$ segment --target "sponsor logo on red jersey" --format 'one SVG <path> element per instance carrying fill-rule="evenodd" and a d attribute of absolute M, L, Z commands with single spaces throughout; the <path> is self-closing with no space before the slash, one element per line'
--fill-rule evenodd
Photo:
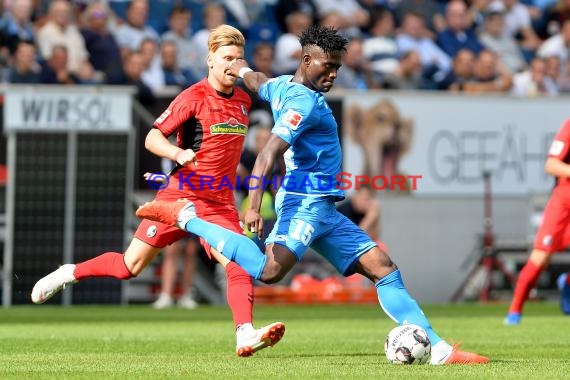
<path fill-rule="evenodd" d="M 166 109 L 156 120 L 155 123 L 157 124 L 159 124 L 163 123 L 166 119 L 166 118 L 170 116 L 172 112 L 170 109 Z"/>
<path fill-rule="evenodd" d="M 245 135 L 247 131 L 247 125 L 241 124 L 238 120 L 234 118 L 230 118 L 229 120 L 223 123 L 215 124 L 210 127 L 211 134 L 232 134 Z"/>
<path fill-rule="evenodd" d="M 549 154 L 553 156 L 558 156 L 561 154 L 563 150 L 565 145 L 563 141 L 558 140 L 554 140 L 552 143 L 551 148 L 550 146 Z"/>

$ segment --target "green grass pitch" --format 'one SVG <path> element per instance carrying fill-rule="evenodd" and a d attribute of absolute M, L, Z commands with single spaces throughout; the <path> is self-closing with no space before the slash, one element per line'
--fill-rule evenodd
<path fill-rule="evenodd" d="M 258 326 L 277 320 L 285 321 L 287 330 L 284 339 L 273 348 L 264 350 L 249 358 L 235 357 L 233 326 L 228 308 L 204 306 L 194 311 L 176 309 L 157 311 L 147 306 L 114 307 L 78 306 L 67 308 L 46 305 L 38 306 L 22 306 L 0 310 L 0 379 L 356 379 L 566 379 L 570 377 L 570 317 L 562 315 L 555 303 L 531 303 L 521 326 L 507 327 L 501 324 L 507 306 L 468 304 L 424 307 L 425 312 L 441 336 L 462 343 L 463 348 L 489 356 L 492 362 L 484 366 L 400 366 L 388 364 L 383 353 L 383 343 L 386 334 L 394 325 L 377 306 L 256 306 L 255 317 Z"/>

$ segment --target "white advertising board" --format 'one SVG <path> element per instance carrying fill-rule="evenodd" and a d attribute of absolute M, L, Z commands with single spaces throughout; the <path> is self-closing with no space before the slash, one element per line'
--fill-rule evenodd
<path fill-rule="evenodd" d="M 402 94 L 375 92 L 365 94 L 353 92 L 344 95 L 343 110 L 343 130 L 344 170 L 354 174 L 377 175 L 421 175 L 413 195 L 458 195 L 481 194 L 483 190 L 483 171 L 491 172 L 493 193 L 508 195 L 522 195 L 538 192 L 548 192 L 553 186 L 553 179 L 544 173 L 544 165 L 551 142 L 564 120 L 570 117 L 570 98 L 543 98 L 523 99 L 495 96 L 465 96 L 446 94 Z"/>
<path fill-rule="evenodd" d="M 125 131 L 132 127 L 132 115 L 131 96 L 130 92 L 102 92 L 74 90 L 61 90 L 61 86 L 50 88 L 42 87 L 30 89 L 24 88 L 8 89 L 5 93 L 4 116 L 4 125 L 5 131 L 88 131 Z"/>

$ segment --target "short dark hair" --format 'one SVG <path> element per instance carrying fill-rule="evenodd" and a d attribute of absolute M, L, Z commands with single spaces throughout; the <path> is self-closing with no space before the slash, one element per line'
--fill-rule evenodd
<path fill-rule="evenodd" d="M 319 47 L 327 54 L 335 52 L 346 51 L 346 45 L 348 44 L 348 40 L 339 34 L 337 30 L 331 27 L 327 27 L 316 25 L 312 25 L 301 34 L 299 41 L 303 48 L 310 45 L 314 45 Z"/>
<path fill-rule="evenodd" d="M 172 17 L 173 15 L 184 14 L 190 14 L 191 16 L 191 11 L 187 8 L 182 5 L 175 5 L 172 9 L 169 15 L 169 17 Z"/>

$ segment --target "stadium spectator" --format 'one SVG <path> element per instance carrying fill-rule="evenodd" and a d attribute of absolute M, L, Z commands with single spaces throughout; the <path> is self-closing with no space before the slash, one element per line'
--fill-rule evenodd
<path fill-rule="evenodd" d="M 335 82 L 338 88 L 365 90 L 378 87 L 378 84 L 373 82 L 373 75 L 370 63 L 363 54 L 363 48 L 362 50 L 363 41 L 359 38 L 352 38 L 349 42 L 342 60 L 343 64 L 343 70 L 338 72 Z"/>
<path fill-rule="evenodd" d="M 560 32 L 554 35 L 542 43 L 537 51 L 537 55 L 543 58 L 553 56 L 557 56 L 564 63 L 569 60 L 570 48 L 570 18 L 562 23 Z"/>
<path fill-rule="evenodd" d="M 69 71 L 68 66 L 68 51 L 66 46 L 62 45 L 56 45 L 51 48 L 51 55 L 42 64 L 42 68 L 40 82 L 46 84 L 56 84 L 63 85 L 80 84 L 80 79 L 75 74 Z"/>
<path fill-rule="evenodd" d="M 435 44 L 433 40 L 425 36 L 426 32 L 425 26 L 422 18 L 416 12 L 409 12 L 404 15 L 401 32 L 396 38 L 400 55 L 410 50 L 414 50 L 419 54 L 423 68 L 427 72 L 434 72 L 434 80 L 438 81 L 444 78 L 451 67 L 451 58 Z"/>
<path fill-rule="evenodd" d="M 545 60 L 537 57 L 532 60 L 528 70 L 518 73 L 513 76 L 513 85 L 511 89 L 511 94 L 518 97 L 530 97 L 542 95 L 546 95 L 553 96 L 558 94 L 558 88 L 555 80 L 547 75 L 547 69 Z"/>
<path fill-rule="evenodd" d="M 482 44 L 488 49 L 496 53 L 500 61 L 509 69 L 511 73 L 516 73 L 526 68 L 527 64 L 519 46 L 516 40 L 509 34 L 505 32 L 504 11 L 500 10 L 491 10 L 485 13 L 483 28 L 479 37 Z"/>
<path fill-rule="evenodd" d="M 86 48 L 84 39 L 79 30 L 76 24 L 72 22 L 71 6 L 70 3 L 64 0 L 54 0 L 49 7 L 48 20 L 44 26 L 38 31 L 37 38 L 37 42 L 42 58 L 48 60 L 52 57 L 52 49 L 56 46 L 65 46 L 67 53 L 67 70 L 76 76 L 85 76 L 84 72 L 90 64 L 88 60 L 88 53 Z M 60 52 L 56 53 L 59 57 Z"/>
<path fill-rule="evenodd" d="M 329 12 L 321 17 L 319 21 L 318 25 L 332 28 L 338 30 L 341 34 L 341 35 L 345 36 L 344 31 L 345 30 L 341 29 L 342 23 L 342 16 L 337 12 Z M 346 35 L 347 38 L 351 38 L 351 36 Z"/>
<path fill-rule="evenodd" d="M 384 75 L 380 83 L 382 88 L 404 90 L 416 90 L 424 87 L 424 71 L 422 67 L 421 60 L 418 53 L 412 49 L 403 54 L 395 70 L 391 73 Z"/>
<path fill-rule="evenodd" d="M 277 74 L 287 74 L 295 71 L 301 53 L 301 47 L 298 40 L 299 36 L 305 29 L 311 25 L 311 18 L 303 12 L 295 12 L 288 15 L 286 21 L 287 29 L 287 33 L 282 34 L 278 39 L 275 45 L 274 69 Z"/>
<path fill-rule="evenodd" d="M 474 65 L 472 79 L 463 85 L 463 92 L 472 94 L 477 93 L 500 92 L 506 93 L 510 90 L 512 83 L 512 77 L 508 70 L 505 66 L 500 63 L 496 54 L 489 50 L 483 50 L 477 55 Z"/>
<path fill-rule="evenodd" d="M 225 13 L 228 23 L 237 27 L 241 30 L 248 30 L 260 17 L 263 13 L 265 9 L 264 1 L 256 0 L 220 0 L 219 3 L 223 5 L 226 11 Z"/>
<path fill-rule="evenodd" d="M 504 321 L 505 325 L 518 325 L 521 321 L 524 305 L 528 298 L 531 289 L 535 287 L 540 274 L 547 268 L 554 254 L 567 248 L 570 244 L 570 214 L 569 210 L 570 200 L 570 165 L 568 161 L 570 149 L 570 119 L 566 119 L 557 133 L 551 145 L 545 165 L 545 172 L 556 178 L 556 185 L 544 210 L 541 224 L 536 234 L 532 251 L 526 263 L 520 272 L 508 312 Z M 563 287 L 561 307 L 564 313 L 570 314 L 570 288 L 562 283 Z"/>
<path fill-rule="evenodd" d="M 142 74 L 145 69 L 145 61 L 140 52 L 130 52 L 124 58 L 124 67 L 123 69 L 125 76 L 124 80 L 122 84 L 134 86 L 136 89 L 136 97 L 144 106 L 149 106 L 155 103 L 156 98 L 151 88 L 144 83 L 142 79 Z"/>
<path fill-rule="evenodd" d="M 476 54 L 481 51 L 483 47 L 480 42 L 472 27 L 471 20 L 469 17 L 467 8 L 463 0 L 451 0 L 446 7 L 445 18 L 447 27 L 442 31 L 438 33 L 436 42 L 443 51 L 448 55 L 453 58 L 460 49 L 468 49 L 472 51 Z"/>
<path fill-rule="evenodd" d="M 559 57 L 555 56 L 545 57 L 544 59 L 546 66 L 546 75 L 552 79 L 557 85 L 559 87 L 558 85 L 561 80 L 562 71 L 562 67 L 561 62 Z"/>
<path fill-rule="evenodd" d="M 352 38 L 361 36 L 360 28 L 364 28 L 368 25 L 370 16 L 367 10 L 360 5 L 357 0 L 337 0 L 333 1 L 327 0 L 314 0 L 320 18 L 324 18 L 324 16 L 334 12 L 340 17 L 339 31 L 345 36 Z"/>
<path fill-rule="evenodd" d="M 426 37 L 434 38 L 438 32 L 442 31 L 445 27 L 445 21 L 443 16 L 440 11 L 440 6 L 437 0 L 400 0 L 395 7 L 394 11 L 397 26 L 400 27 L 404 24 L 404 20 L 409 12 L 413 12 L 420 18 L 427 29 L 423 31 Z"/>
<path fill-rule="evenodd" d="M 561 93 L 570 93 L 570 59 L 566 64 L 562 66 L 562 72 L 559 78 L 558 83 L 559 88 Z"/>
<path fill-rule="evenodd" d="M 317 24 L 318 22 L 317 9 L 315 5 L 313 0 L 278 0 L 276 4 L 274 9 L 275 13 L 275 19 L 280 29 L 281 33 L 286 33 L 287 29 L 286 22 L 287 16 L 293 13 L 300 12 L 305 14 L 311 18 L 311 24 Z"/>
<path fill-rule="evenodd" d="M 179 67 L 184 70 L 190 70 L 194 78 L 202 78 L 201 72 L 196 68 L 200 65 L 198 61 L 198 55 L 190 32 L 190 28 L 192 17 L 192 13 L 187 8 L 179 6 L 175 6 L 172 11 L 169 18 L 169 27 L 170 29 L 161 36 L 161 41 L 174 41 L 177 46 L 178 56 L 177 58 Z"/>
<path fill-rule="evenodd" d="M 36 60 L 36 50 L 34 44 L 23 40 L 18 43 L 13 60 L 7 68 L 3 69 L 2 77 L 3 82 L 14 83 L 28 83 L 26 84 L 40 83 L 41 79 L 40 72 L 41 74 L 41 68 Z"/>
<path fill-rule="evenodd" d="M 465 83 L 472 81 L 475 60 L 475 56 L 471 50 L 465 49 L 461 49 L 456 55 L 453 60 L 452 70 L 446 76 L 439 84 L 439 89 L 446 89 L 455 92 L 460 92 L 464 90 Z"/>
<path fill-rule="evenodd" d="M 245 40 L 240 31 L 228 25 L 223 25 L 211 32 L 209 39 L 210 52 L 208 56 L 209 73 L 207 78 L 178 95 L 156 121 L 152 130 L 147 134 L 145 145 L 148 150 L 159 156 L 177 162 L 178 172 L 186 176 L 195 173 L 198 181 L 204 176 L 212 176 L 216 181 L 215 188 L 226 179 L 234 183 L 247 125 L 250 100 L 244 92 L 235 88 L 236 76 L 227 75 L 227 64 L 243 57 Z M 177 228 L 143 219 L 125 253 L 107 252 L 87 261 L 76 264 L 66 264 L 38 281 L 32 291 L 32 302 L 43 303 L 66 286 L 91 277 L 110 277 L 126 280 L 138 275 L 159 253 L 162 248 L 187 236 L 186 232 Z M 257 330 L 252 326 L 253 292 L 253 282 L 247 272 L 236 264 L 223 259 L 227 280 L 227 298 L 234 317 L 236 336 L 236 355 L 241 356 L 250 356 L 256 351 L 276 344 L 284 334 L 285 326 L 281 323 L 274 323 Z M 189 198 L 201 204 L 200 213 L 202 217 L 242 235 L 243 230 L 240 223 L 231 188 L 222 186 L 220 192 L 196 183 L 192 186 L 183 186 L 177 183 L 179 176 L 173 175 L 170 179 L 170 185 L 157 193 L 157 198 L 170 200 Z M 222 245 L 210 246 L 204 242 L 204 246 L 212 259 L 223 260 L 217 249 L 222 250 Z M 172 145 L 166 137 L 177 132 L 177 145 Z M 220 120 L 227 121 L 227 125 L 216 125 L 219 130 L 209 130 Z M 242 237 L 253 244 L 246 236 Z"/>
<path fill-rule="evenodd" d="M 394 27 L 394 18 L 391 12 L 386 9 L 372 11 L 370 26 L 368 30 L 369 37 L 364 39 L 363 48 L 363 54 L 370 62 L 370 66 L 375 75 L 375 78 L 380 80 L 384 76 L 394 72 L 397 68 L 399 63 L 398 58 L 398 46 L 394 36 L 395 32 Z"/>
<path fill-rule="evenodd" d="M 141 47 L 143 41 L 149 38 L 159 42 L 159 36 L 153 28 L 147 25 L 148 19 L 148 0 L 132 0 L 129 4 L 127 9 L 126 20 L 115 29 L 114 34 L 123 56 L 130 52 L 138 51 Z"/>
<path fill-rule="evenodd" d="M 517 0 L 495 0 L 488 5 L 487 11 L 505 11 L 505 25 L 507 33 L 518 40 L 527 60 L 532 56 L 540 44 L 541 42 L 532 26 L 530 15 L 527 8 Z"/>
<path fill-rule="evenodd" d="M 264 42 L 261 42 L 256 44 L 253 50 L 252 59 L 252 68 L 255 68 L 255 72 L 256 71 L 262 72 L 269 77 L 274 77 L 273 72 L 274 50 L 272 45 Z"/>
<path fill-rule="evenodd" d="M 243 77 L 246 84 L 272 105 L 275 121 L 271 137 L 256 160 L 252 176 L 258 177 L 249 184 L 255 185 L 249 191 L 250 203 L 245 215 L 245 228 L 259 235 L 263 234 L 263 220 L 259 214 L 263 191 L 263 178 L 268 175 L 278 156 L 284 155 L 287 160 L 287 175 L 296 183 L 286 182 L 280 189 L 276 197 L 277 221 L 266 242 L 266 252 L 252 250 L 252 242 L 244 236 L 207 222 L 197 216 L 193 202 L 149 202 L 137 210 L 137 215 L 151 218 L 195 232 L 214 245 L 223 244 L 222 255 L 241 263 L 251 276 L 268 283 L 274 283 L 282 279 L 304 255 L 310 246 L 334 265 L 338 272 L 346 276 L 358 272 L 376 284 L 378 299 L 384 311 L 398 324 L 410 323 L 419 325 L 426 331 L 432 344 L 431 365 L 488 363 L 488 358 L 462 351 L 456 346 L 452 347 L 435 333 L 422 311 L 406 290 L 400 272 L 387 254 L 376 245 L 366 233 L 336 210 L 334 202 L 344 198 L 344 192 L 330 182 L 341 170 L 342 156 L 338 134 L 338 126 L 322 93 L 330 91 L 341 64 L 341 56 L 347 42 L 335 29 L 312 25 L 299 39 L 304 51 L 295 76 L 284 75 L 270 80 L 261 73 L 251 71 L 243 60 L 232 61 L 226 69 L 233 75 Z"/>
<path fill-rule="evenodd" d="M 543 18 L 542 29 L 540 29 L 540 33 L 542 38 L 546 39 L 559 33 L 562 29 L 562 25 L 565 21 L 570 19 L 570 0 L 560 0 L 556 1 L 545 9 Z"/>
<path fill-rule="evenodd" d="M 169 17 L 173 10 L 175 6 L 179 6 L 182 0 L 149 0 L 148 3 L 148 18 L 145 24 L 149 26 L 159 35 L 163 34 L 168 28 Z"/>
<path fill-rule="evenodd" d="M 114 36 L 108 29 L 109 15 L 110 10 L 104 3 L 96 2 L 88 5 L 83 16 L 84 18 L 84 26 L 80 31 L 85 41 L 85 45 L 89 55 L 89 61 L 95 70 L 102 72 L 105 76 L 105 82 L 109 84 L 120 84 L 123 78 L 123 64 L 120 50 Z"/>
<path fill-rule="evenodd" d="M 179 68 L 177 58 L 178 54 L 177 49 L 177 44 L 173 41 L 163 41 L 161 45 L 161 51 L 160 51 L 162 70 L 164 78 L 164 84 L 167 86 L 177 86 L 183 89 L 197 82 L 190 71 L 186 69 Z"/>
<path fill-rule="evenodd" d="M 35 39 L 34 26 L 31 21 L 32 7 L 32 0 L 13 0 L 0 21 L 0 39 L 1 45 L 6 46 L 11 55 L 15 54 L 19 41 L 25 41 L 34 43 Z"/>
<path fill-rule="evenodd" d="M 192 38 L 192 42 L 194 46 L 196 55 L 196 61 L 195 70 L 193 70 L 194 75 L 198 78 L 206 76 L 208 72 L 208 67 L 206 61 L 208 54 L 208 39 L 210 31 L 223 24 L 226 22 L 226 14 L 224 9 L 221 5 L 214 3 L 210 3 L 203 8 L 203 16 L 204 28 L 196 32 Z"/>
<path fill-rule="evenodd" d="M 337 205 L 337 210 L 358 226 L 374 240 L 379 240 L 381 207 L 380 202 L 376 199 L 374 190 L 369 184 L 363 184 L 348 199 Z"/>
<path fill-rule="evenodd" d="M 141 77 L 144 83 L 154 92 L 156 92 L 163 88 L 165 84 L 165 78 L 161 64 L 160 52 L 156 40 L 150 38 L 146 38 L 141 42 L 140 51 L 141 55 L 143 58 L 145 70 L 143 72 Z"/>
<path fill-rule="evenodd" d="M 159 297 L 152 304 L 153 308 L 158 309 L 164 309 L 174 306 L 174 302 L 176 293 L 176 280 L 177 276 L 178 260 L 181 252 L 183 262 L 180 286 L 181 295 L 177 300 L 177 305 L 182 308 L 189 309 L 194 309 L 199 306 L 192 294 L 192 286 L 196 264 L 196 259 L 199 247 L 199 239 L 193 235 L 188 238 L 180 240 L 168 246 L 162 251 L 163 255 L 163 259 L 161 269 L 161 285 Z"/>

